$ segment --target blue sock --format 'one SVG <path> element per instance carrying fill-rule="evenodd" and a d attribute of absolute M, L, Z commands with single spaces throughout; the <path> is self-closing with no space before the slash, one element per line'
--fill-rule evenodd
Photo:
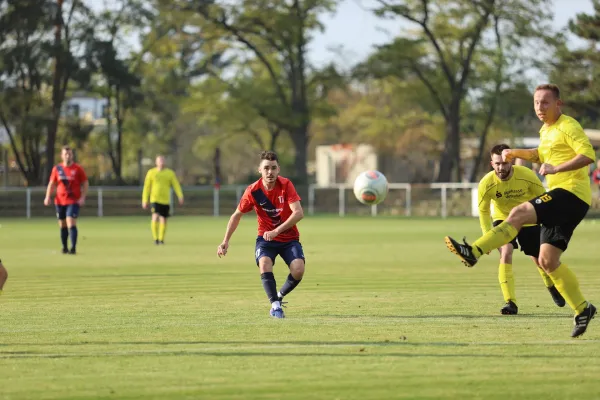
<path fill-rule="evenodd" d="M 69 234 L 69 231 L 67 227 L 63 227 L 62 229 L 61 227 L 61 239 L 63 247 L 63 249 L 67 249 L 68 247 L 67 242 Z"/>
<path fill-rule="evenodd" d="M 70 235 L 71 239 L 72 249 L 75 249 L 77 244 L 77 237 L 78 233 L 77 226 L 74 226 L 70 228 Z"/>

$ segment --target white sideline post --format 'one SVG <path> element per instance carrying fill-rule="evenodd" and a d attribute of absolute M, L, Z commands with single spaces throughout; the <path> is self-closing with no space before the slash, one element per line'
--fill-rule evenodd
<path fill-rule="evenodd" d="M 441 213 L 442 218 L 446 218 L 447 216 L 447 186 L 444 184 L 442 184 L 441 189 L 441 209 L 442 207 Z"/>
<path fill-rule="evenodd" d="M 308 188 L 308 211 L 309 215 L 314 215 L 315 197 L 315 188 L 314 184 L 310 184 Z"/>
<path fill-rule="evenodd" d="M 26 218 L 29 219 L 31 218 L 31 188 L 27 188 L 26 191 Z"/>
<path fill-rule="evenodd" d="M 213 216 L 218 218 L 219 214 L 220 191 L 219 188 L 215 187 L 213 189 Z"/>
<path fill-rule="evenodd" d="M 103 217 L 103 194 L 101 186 L 100 188 L 99 186 L 97 194 L 98 198 L 98 217 Z"/>
<path fill-rule="evenodd" d="M 412 187 L 411 184 L 408 184 L 406 191 L 406 204 L 405 215 L 407 216 L 411 216 L 411 203 L 412 195 L 411 191 Z"/>
<path fill-rule="evenodd" d="M 245 189 L 245 187 L 243 186 L 236 186 L 236 203 L 239 203 L 243 194 L 243 192 Z"/>
<path fill-rule="evenodd" d="M 375 204 L 371 206 L 371 216 L 375 217 L 376 215 L 377 217 L 377 204 L 376 206 Z"/>
<path fill-rule="evenodd" d="M 339 187 L 338 199 L 339 205 L 339 216 L 343 217 L 344 215 L 345 217 L 345 188 L 342 184 Z"/>

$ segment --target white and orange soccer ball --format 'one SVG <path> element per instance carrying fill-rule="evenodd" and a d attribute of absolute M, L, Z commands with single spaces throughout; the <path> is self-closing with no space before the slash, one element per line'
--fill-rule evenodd
<path fill-rule="evenodd" d="M 378 204 L 385 200 L 388 193 L 388 182 L 385 176 L 379 171 L 372 170 L 363 172 L 355 179 L 353 190 L 354 194 L 358 201 L 366 205 L 373 205 Z"/>

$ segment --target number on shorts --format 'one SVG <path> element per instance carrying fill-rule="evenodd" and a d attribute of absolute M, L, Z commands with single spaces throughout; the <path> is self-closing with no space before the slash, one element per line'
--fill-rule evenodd
<path fill-rule="evenodd" d="M 545 203 L 553 199 L 552 198 L 549 194 L 546 193 L 539 197 L 540 200 Z"/>

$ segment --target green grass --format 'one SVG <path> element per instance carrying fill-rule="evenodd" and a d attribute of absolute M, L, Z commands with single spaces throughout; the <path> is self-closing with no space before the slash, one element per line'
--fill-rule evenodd
<path fill-rule="evenodd" d="M 596 320 L 583 339 L 571 340 L 572 311 L 555 307 L 532 263 L 521 252 L 513 257 L 520 311 L 518 316 L 498 315 L 503 302 L 497 281 L 497 254 L 486 257 L 474 269 L 467 269 L 444 246 L 443 235 L 477 237 L 479 227 L 476 219 L 416 219 L 315 217 L 302 220 L 300 228 L 308 265 L 304 281 L 289 297 L 285 320 L 272 320 L 268 315 L 269 308 L 253 258 L 256 223 L 253 216 L 243 218 L 226 258 L 218 259 L 215 254 L 226 224 L 226 218 L 172 218 L 165 247 L 155 247 L 150 239 L 148 218 L 80 219 L 80 255 L 61 255 L 58 231 L 55 220 L 3 220 L 0 229 L 0 255 L 11 275 L 0 300 L 0 399 L 256 399 L 541 399 L 596 399 L 600 397 L 600 321 Z M 589 220 L 579 227 L 564 260 L 573 267 L 589 300 L 600 302 L 598 226 Z M 280 285 L 288 274 L 279 258 L 274 271 Z"/>

